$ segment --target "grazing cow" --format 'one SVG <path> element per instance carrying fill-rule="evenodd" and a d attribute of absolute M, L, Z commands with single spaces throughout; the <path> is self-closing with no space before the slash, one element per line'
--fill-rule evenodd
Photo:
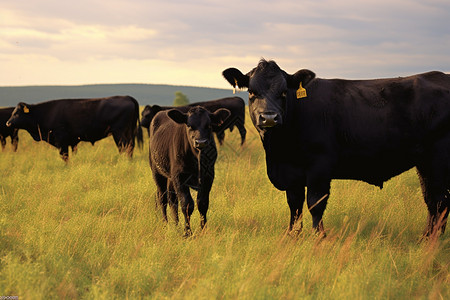
<path fill-rule="evenodd" d="M 249 110 L 252 121 L 260 135 L 266 155 L 266 163 L 268 176 L 273 185 L 280 190 L 285 190 L 291 213 L 289 230 L 294 233 L 301 231 L 302 208 L 305 198 L 305 187 L 307 187 L 307 204 L 313 220 L 313 226 L 320 234 L 324 234 L 322 218 L 330 191 L 331 179 L 351 179 L 360 180 L 381 187 L 385 181 L 413 167 L 417 167 L 428 212 L 428 221 L 423 237 L 444 232 L 449 212 L 450 190 L 450 75 L 438 72 L 432 72 L 401 78 L 365 80 L 318 79 L 312 71 L 303 69 L 292 75 L 285 72 L 273 61 L 261 60 L 255 68 L 245 75 L 233 67 L 222 72 L 231 85 L 249 89 Z"/>
<path fill-rule="evenodd" d="M 152 119 L 160 110 L 167 110 L 175 108 L 183 112 L 187 112 L 191 107 L 200 106 L 205 108 L 212 113 L 221 108 L 225 108 L 230 111 L 231 115 L 221 126 L 213 126 L 213 132 L 215 132 L 220 145 L 222 146 L 225 135 L 225 130 L 228 129 L 233 130 L 234 126 L 238 127 L 241 137 L 241 145 L 244 143 L 246 135 L 246 130 L 244 126 L 245 122 L 245 103 L 243 99 L 239 97 L 229 97 L 220 99 L 201 102 L 193 103 L 186 106 L 181 106 L 177 107 L 153 105 L 154 106 L 146 105 L 141 116 L 141 126 L 148 129 Z"/>
<path fill-rule="evenodd" d="M 160 112 L 154 117 L 150 126 L 150 135 L 149 144 L 151 150 L 149 156 L 150 165 L 157 188 L 157 203 L 161 206 L 164 218 L 167 222 L 166 210 L 168 202 L 172 209 L 177 224 L 178 222 L 178 201 L 180 202 L 185 221 L 185 236 L 191 236 L 190 217 L 194 208 L 194 203 L 190 193 L 189 188 L 197 189 L 197 207 L 199 211 L 201 229 L 206 225 L 206 216 L 209 204 L 209 195 L 214 179 L 214 166 L 217 156 L 217 150 L 210 125 L 219 125 L 229 117 L 230 113 L 228 109 L 220 109 L 212 113 L 201 107 L 191 107 L 187 113 L 174 109 Z"/>
<path fill-rule="evenodd" d="M 7 137 L 11 137 L 11 143 L 13 146 L 13 151 L 17 151 L 19 137 L 18 139 L 18 129 L 16 128 L 11 128 L 6 125 L 6 124 L 12 113 L 14 109 L 14 107 L 10 107 L 8 108 L 1 108 L 0 111 L 0 140 L 2 148 L 2 150 L 4 150 L 6 145 L 6 139 Z"/>
<path fill-rule="evenodd" d="M 133 153 L 136 136 L 139 145 L 142 145 L 142 130 L 139 125 L 139 105 L 134 98 L 127 96 L 116 96 L 107 98 L 54 100 L 35 104 L 28 104 L 21 102 L 17 105 L 7 123 L 12 128 L 26 129 L 35 141 L 45 141 L 59 149 L 63 161 L 68 161 L 68 147 L 71 146 L 73 150 L 80 141 L 87 141 L 93 144 L 97 141 L 106 137 L 112 135 L 120 153 L 126 151 L 130 158 Z"/>

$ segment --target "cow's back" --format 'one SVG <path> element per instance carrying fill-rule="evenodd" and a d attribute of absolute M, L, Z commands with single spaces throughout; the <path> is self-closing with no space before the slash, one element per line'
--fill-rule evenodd
<path fill-rule="evenodd" d="M 332 135 L 345 135 L 347 140 L 355 145 L 360 144 L 371 144 L 374 138 L 396 139 L 400 137 L 422 138 L 432 131 L 436 123 L 441 123 L 450 117 L 450 76 L 437 72 L 432 72 L 414 76 L 402 78 L 371 80 L 335 80 L 317 79 L 307 86 L 308 99 L 298 101 L 293 113 L 302 125 L 315 124 L 318 130 L 325 130 Z"/>
<path fill-rule="evenodd" d="M 138 109 L 138 105 L 137 101 L 133 98 L 129 96 L 116 96 L 112 97 L 103 99 L 99 99 L 99 102 L 97 110 L 97 116 L 110 122 L 121 118 L 125 114 L 131 117 L 135 115 L 136 109 Z"/>
<path fill-rule="evenodd" d="M 416 165 L 417 161 L 437 139 L 449 138 L 450 126 L 450 77 L 437 71 L 403 78 L 368 80 L 337 80 L 315 79 L 306 88 L 308 97 L 304 99 L 296 99 L 296 104 L 291 104 L 292 112 L 291 120 L 296 133 L 294 138 L 298 144 L 306 145 L 306 151 L 311 157 L 322 151 L 331 160 L 335 161 L 335 165 L 333 177 L 347 179 L 360 179 L 378 185 L 392 177 Z"/>
<path fill-rule="evenodd" d="M 244 108 L 245 110 L 245 103 L 243 99 L 239 97 L 225 97 L 227 98 L 222 98 L 214 100 L 207 101 L 194 103 L 188 105 L 189 108 L 196 106 L 201 106 L 205 108 L 211 112 L 213 112 L 221 108 L 225 108 L 229 109 L 232 114 L 234 113 L 238 113 Z"/>
<path fill-rule="evenodd" d="M 135 101 L 132 97 L 124 96 L 113 96 L 115 97 L 103 98 L 81 99 L 67 99 L 55 100 L 41 103 L 35 106 L 38 123 L 50 129 L 55 128 L 63 128 L 67 134 L 75 137 L 79 137 L 83 140 L 90 141 L 95 141 L 106 136 L 113 126 L 126 126 L 134 116 L 139 117 L 135 114 L 136 106 Z"/>

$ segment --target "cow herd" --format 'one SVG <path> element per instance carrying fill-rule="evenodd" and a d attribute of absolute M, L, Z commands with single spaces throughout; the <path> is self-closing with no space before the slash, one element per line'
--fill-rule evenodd
<path fill-rule="evenodd" d="M 249 93 L 249 115 L 260 136 L 265 152 L 268 178 L 277 189 L 285 191 L 290 211 L 289 232 L 296 236 L 302 229 L 303 206 L 305 201 L 313 220 L 313 229 L 321 236 L 326 236 L 322 218 L 330 193 L 330 184 L 333 179 L 359 180 L 381 187 L 389 179 L 415 167 L 419 176 L 424 199 L 428 210 L 428 218 L 423 238 L 444 234 L 449 212 L 450 194 L 450 75 L 435 71 L 406 77 L 367 80 L 319 79 L 312 71 L 303 69 L 291 75 L 284 71 L 274 62 L 262 59 L 255 68 L 245 74 L 235 68 L 225 69 L 222 74 L 233 87 L 247 88 Z M 58 148 L 63 159 L 67 162 L 69 145 L 74 150 L 80 141 L 95 142 L 111 134 L 119 150 L 132 156 L 135 143 L 142 144 L 142 126 L 149 131 L 149 160 L 157 190 L 157 201 L 166 221 L 168 205 L 178 223 L 178 204 L 184 216 L 184 235 L 191 236 L 190 217 L 195 207 L 189 188 L 197 189 L 197 204 L 202 229 L 206 224 L 210 190 L 214 179 L 214 169 L 217 153 L 213 132 L 221 145 L 224 138 L 224 130 L 238 128 L 243 144 L 246 133 L 244 125 L 245 103 L 240 97 L 233 97 L 197 103 L 181 107 L 146 106 L 139 121 L 139 106 L 134 98 L 125 96 L 96 99 L 55 100 L 34 104 L 19 103 L 15 108 L 0 109 L 0 136 L 3 148 L 7 136 L 11 137 L 13 145 L 17 148 L 17 129 L 26 129 L 36 142 L 43 140 Z"/>
<path fill-rule="evenodd" d="M 74 151 L 80 141 L 95 143 L 111 134 L 120 153 L 125 152 L 132 158 L 136 140 L 139 146 L 143 142 L 142 127 L 147 128 L 149 135 L 149 155 L 150 165 L 157 188 L 157 205 L 161 207 L 164 218 L 167 222 L 167 205 L 171 207 L 178 224 L 178 203 L 180 203 L 185 221 L 185 236 L 192 235 L 189 220 L 195 206 L 190 193 L 190 188 L 197 189 L 197 204 L 201 217 L 201 228 L 205 226 L 210 192 L 214 178 L 214 167 L 217 156 L 217 151 L 213 134 L 215 133 L 220 144 L 223 143 L 226 128 L 232 131 L 236 126 L 241 136 L 241 144 L 245 142 L 246 131 L 245 126 L 245 103 L 242 98 L 232 97 L 196 103 L 179 107 L 146 106 L 142 112 L 142 119 L 139 118 L 139 105 L 136 99 L 129 96 L 116 96 L 105 98 L 52 100 L 35 104 L 18 103 L 16 107 L 0 109 L 0 121 L 2 125 L 0 134 L 3 148 L 6 143 L 6 137 L 11 136 L 15 151 L 18 143 L 18 130 L 22 129 L 27 131 L 35 141 L 45 141 L 58 149 L 63 160 L 67 162 L 69 158 L 69 147 Z"/>

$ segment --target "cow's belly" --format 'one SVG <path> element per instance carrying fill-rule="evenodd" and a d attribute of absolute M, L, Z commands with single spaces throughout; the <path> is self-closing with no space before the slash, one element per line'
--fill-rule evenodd
<path fill-rule="evenodd" d="M 94 132 L 94 130 L 87 132 L 84 133 L 79 135 L 80 140 L 89 142 L 93 143 L 102 139 L 110 135 L 110 132 L 106 129 L 102 131 L 96 130 Z"/>
<path fill-rule="evenodd" d="M 339 179 L 360 180 L 382 188 L 384 182 L 410 169 L 415 166 L 417 159 L 413 154 L 405 154 L 385 155 L 368 157 L 362 156 L 356 156 L 341 158 L 334 162 L 327 157 L 316 157 L 316 163 L 311 163 L 308 167 L 293 163 L 273 162 L 267 162 L 267 174 L 272 184 L 279 190 L 286 190 L 290 188 L 306 184 L 307 179 L 310 172 L 319 175 L 322 171 L 325 178 L 331 175 L 331 179 Z"/>
<path fill-rule="evenodd" d="M 332 176 L 335 179 L 351 179 L 364 181 L 370 184 L 372 184 L 381 188 L 384 182 L 395 176 L 396 176 L 412 168 L 416 165 L 416 160 L 407 155 L 403 156 L 397 155 L 391 156 L 385 155 L 387 156 L 372 157 L 368 158 L 354 157 L 349 158 L 339 161 L 335 168 L 333 169 Z"/>

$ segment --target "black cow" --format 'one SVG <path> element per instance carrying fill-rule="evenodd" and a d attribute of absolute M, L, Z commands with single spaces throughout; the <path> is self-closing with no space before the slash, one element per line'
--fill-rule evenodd
<path fill-rule="evenodd" d="M 197 189 L 197 206 L 200 213 L 200 224 L 203 229 L 206 223 L 206 216 L 209 204 L 209 195 L 214 179 L 214 166 L 217 156 L 217 151 L 211 128 L 212 124 L 219 125 L 229 117 L 230 113 L 228 109 L 220 109 L 212 113 L 197 105 L 185 113 L 175 109 L 160 112 L 154 117 L 150 126 L 150 135 L 149 144 L 151 150 L 149 156 L 150 165 L 157 188 L 157 203 L 161 206 L 164 218 L 167 222 L 166 210 L 168 202 L 171 207 L 176 221 L 178 224 L 178 201 L 180 202 L 185 221 L 185 236 L 191 236 L 190 217 L 194 208 L 194 203 L 189 188 Z"/>
<path fill-rule="evenodd" d="M 231 112 L 231 116 L 220 126 L 213 126 L 213 132 L 215 132 L 219 142 L 222 146 L 225 135 L 225 130 L 228 129 L 233 130 L 234 126 L 238 127 L 241 137 L 241 145 L 244 143 L 246 135 L 245 122 L 245 103 L 243 99 L 239 97 L 229 97 L 220 99 L 194 103 L 184 106 L 173 107 L 173 106 L 146 105 L 141 115 L 141 126 L 148 129 L 152 119 L 160 110 L 167 110 L 175 108 L 183 112 L 187 112 L 191 107 L 200 106 L 205 108 L 212 113 L 221 108 L 226 108 Z"/>
<path fill-rule="evenodd" d="M 0 140 L 2 148 L 2 150 L 4 150 L 6 145 L 6 138 L 9 137 L 11 138 L 11 142 L 14 151 L 17 151 L 18 143 L 19 140 L 18 135 L 18 129 L 16 128 L 11 128 L 6 125 L 6 124 L 12 113 L 14 109 L 14 107 L 10 107 L 8 108 L 1 108 L 0 111 Z"/>
<path fill-rule="evenodd" d="M 360 180 L 381 187 L 385 181 L 415 166 L 420 177 L 424 198 L 429 212 L 427 226 L 423 237 L 444 232 L 449 212 L 450 190 L 450 75 L 438 72 L 431 72 L 402 78 L 366 80 L 315 79 L 315 74 L 311 71 L 303 69 L 290 76 L 273 61 L 261 60 L 258 66 L 245 75 L 235 68 L 224 70 L 223 75 L 231 85 L 248 88 L 250 116 L 254 125 L 260 134 L 265 151 L 268 177 L 275 187 L 286 192 L 291 214 L 289 229 L 296 232 L 301 229 L 302 208 L 305 198 L 305 185 L 307 189 L 307 204 L 313 219 L 313 226 L 320 234 L 324 234 L 322 218 L 330 191 L 330 180 L 335 179 L 351 179 Z M 298 220 L 300 229 L 293 228 Z"/>
<path fill-rule="evenodd" d="M 106 137 L 112 135 L 120 153 L 126 151 L 131 158 L 135 144 L 135 138 L 137 137 L 138 144 L 142 145 L 142 130 L 139 125 L 139 105 L 134 98 L 127 96 L 115 96 L 106 98 L 53 100 L 36 104 L 27 104 L 22 102 L 17 105 L 7 123 L 8 127 L 26 129 L 36 142 L 43 140 L 60 149 L 60 154 L 64 161 L 68 161 L 68 147 L 71 146 L 73 150 L 80 141 L 87 141 L 93 144 L 97 141 Z"/>

